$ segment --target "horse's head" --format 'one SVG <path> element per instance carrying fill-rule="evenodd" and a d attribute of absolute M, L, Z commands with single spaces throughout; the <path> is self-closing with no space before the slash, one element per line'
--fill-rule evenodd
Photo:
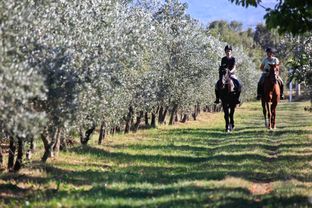
<path fill-rule="evenodd" d="M 226 83 L 230 78 L 230 73 L 229 69 L 224 66 L 220 66 L 219 68 L 219 72 L 222 78 L 222 84 L 226 84 Z"/>
<path fill-rule="evenodd" d="M 279 64 L 269 64 L 270 67 L 269 72 L 269 77 L 272 82 L 275 83 L 277 82 L 277 80 L 279 73 Z"/>
<path fill-rule="evenodd" d="M 227 67 L 223 66 L 221 66 L 220 65 L 219 72 L 221 76 L 221 82 L 222 86 L 221 87 L 222 89 L 226 89 L 228 93 L 233 91 L 234 89 L 234 84 L 231 78 L 230 79 L 231 75 L 230 71 Z"/>

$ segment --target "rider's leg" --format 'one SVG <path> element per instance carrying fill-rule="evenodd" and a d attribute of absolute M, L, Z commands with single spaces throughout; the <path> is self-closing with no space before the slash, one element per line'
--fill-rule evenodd
<path fill-rule="evenodd" d="M 280 99 L 284 99 L 284 86 L 283 81 L 280 76 L 279 78 L 278 76 L 278 81 L 280 88 Z"/>
<path fill-rule="evenodd" d="M 265 76 L 265 74 L 263 73 L 260 78 L 257 86 L 257 100 L 260 100 L 263 93 L 263 84 Z"/>
<path fill-rule="evenodd" d="M 215 86 L 215 93 L 216 99 L 214 103 L 216 104 L 220 103 L 220 97 L 219 93 L 220 95 L 219 90 L 219 81 L 220 81 L 219 79 Z"/>
<path fill-rule="evenodd" d="M 241 91 L 237 91 L 236 94 L 236 104 L 240 104 L 241 103 L 239 98 L 241 93 Z"/>
<path fill-rule="evenodd" d="M 232 77 L 232 79 L 234 83 L 236 89 L 235 92 L 236 90 L 235 102 L 236 104 L 240 104 L 241 103 L 239 99 L 241 91 L 241 85 L 237 78 Z"/>
<path fill-rule="evenodd" d="M 257 100 L 260 100 L 262 95 L 262 92 L 260 80 L 257 85 Z"/>

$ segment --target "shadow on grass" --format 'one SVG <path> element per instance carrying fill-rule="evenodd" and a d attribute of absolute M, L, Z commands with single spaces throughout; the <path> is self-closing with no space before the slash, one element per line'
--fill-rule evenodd
<path fill-rule="evenodd" d="M 237 128 L 233 132 L 229 133 L 224 132 L 220 129 L 180 129 L 164 130 L 162 131 L 163 141 L 184 142 L 196 144 L 196 143 L 205 145 L 210 146 L 208 145 L 220 144 L 224 142 L 233 142 L 246 141 L 246 139 L 257 142 L 258 141 L 268 142 L 275 141 L 286 141 L 287 139 L 292 140 L 296 138 L 287 138 L 290 136 L 296 135 L 297 138 L 304 137 L 312 134 L 312 130 L 294 129 L 290 130 L 286 128 L 270 131 L 265 128 L 254 129 Z M 263 139 L 270 139 L 268 141 Z"/>
<path fill-rule="evenodd" d="M 62 202 L 63 198 L 72 201 L 83 200 L 84 202 L 83 207 L 166 207 L 208 207 L 225 208 L 230 207 L 240 208 L 252 207 L 250 208 L 275 207 L 307 207 L 311 206 L 308 198 L 300 195 L 288 195 L 284 196 L 278 195 L 266 195 L 254 196 L 247 188 L 223 187 L 216 187 L 204 184 L 200 185 L 192 184 L 176 186 L 178 185 L 174 185 L 149 187 L 135 187 L 133 186 L 122 188 L 111 186 L 103 183 L 95 185 L 90 190 L 74 190 L 60 191 L 53 189 L 46 190 L 44 193 L 41 193 L 41 197 L 48 199 L 53 198 L 54 201 Z M 115 200 L 122 199 L 117 203 L 109 204 L 106 200 Z M 35 201 L 30 196 L 29 201 Z M 136 202 L 135 204 L 131 204 L 131 202 Z"/>
<path fill-rule="evenodd" d="M 35 163 L 31 164 L 33 169 L 37 169 L 47 172 L 46 176 L 39 177 L 22 174 L 1 174 L 0 179 L 7 182 L 28 183 L 48 187 L 41 191 L 35 191 L 31 189 L 24 189 L 15 185 L 0 184 L 0 192 L 7 192 L 9 188 L 13 194 L 0 194 L 1 199 L 9 204 L 15 201 L 22 203 L 26 199 L 32 202 L 36 201 L 35 197 L 39 197 L 39 200 L 61 200 L 68 197 L 74 200 L 85 199 L 86 206 L 93 207 L 143 207 L 200 207 L 204 206 L 211 207 L 308 207 L 309 203 L 307 197 L 295 195 L 281 195 L 277 193 L 261 196 L 254 196 L 247 188 L 217 187 L 211 184 L 201 185 L 179 185 L 184 181 L 221 181 L 229 177 L 234 177 L 257 183 L 266 183 L 294 179 L 304 182 L 312 182 L 312 171 L 303 175 L 292 172 L 312 160 L 310 154 L 292 154 L 292 149 L 304 148 L 311 144 L 306 141 L 300 142 L 289 137 L 289 135 L 303 136 L 312 134 L 312 130 L 290 130 L 285 127 L 272 132 L 262 127 L 256 128 L 246 127 L 238 128 L 230 134 L 223 133 L 221 128 L 211 129 L 181 129 L 159 130 L 160 138 L 165 141 L 163 145 L 147 144 L 114 145 L 108 146 L 113 150 L 107 151 L 102 148 L 87 146 L 69 148 L 69 153 L 87 155 L 97 161 L 110 161 L 115 165 L 109 168 L 99 166 L 84 170 L 72 170 L 47 164 Z M 54 187 L 70 185 L 78 188 L 72 190 L 49 187 L 49 183 L 55 183 Z M 105 200 L 123 199 L 122 204 L 108 205 Z M 127 200 L 140 201 L 141 204 L 135 205 L 126 204 Z M 127 184 L 121 188 L 110 186 L 115 183 Z M 151 187 L 138 186 L 136 184 L 150 184 Z M 93 187 L 87 189 L 82 186 Z M 155 197 L 155 201 L 149 200 Z"/>
<path fill-rule="evenodd" d="M 274 169 L 277 164 L 283 163 L 291 161 L 296 162 L 309 162 L 311 158 L 310 155 L 281 155 L 277 157 L 269 154 L 262 155 L 257 153 L 243 152 L 239 154 L 236 152 L 229 152 L 221 153 L 222 147 L 220 151 L 214 151 L 219 154 L 213 154 L 199 157 L 197 156 L 187 156 L 158 154 L 154 155 L 136 154 L 134 155 L 123 152 L 108 152 L 98 148 L 88 147 L 73 148 L 72 151 L 78 154 L 84 154 L 93 155 L 97 158 L 108 159 L 120 164 L 125 164 L 128 166 L 122 170 L 118 176 L 118 171 L 114 171 L 110 178 L 110 172 L 105 173 L 107 182 L 117 179 L 123 182 L 139 182 L 158 183 L 160 181 L 165 184 L 179 181 L 180 180 L 221 180 L 228 176 L 239 177 L 250 181 L 261 182 L 270 182 L 280 180 L 288 180 L 290 177 L 298 180 L 304 180 L 297 175 L 290 176 L 286 173 L 281 172 Z M 194 152 L 199 150 L 190 146 L 189 151 Z M 311 181 L 310 175 L 303 179 L 306 181 Z M 147 164 L 144 166 L 137 166 L 137 164 Z M 217 168 L 216 164 L 225 164 L 221 165 Z M 148 153 L 149 147 L 145 146 Z M 264 162 L 267 165 L 263 166 Z"/>

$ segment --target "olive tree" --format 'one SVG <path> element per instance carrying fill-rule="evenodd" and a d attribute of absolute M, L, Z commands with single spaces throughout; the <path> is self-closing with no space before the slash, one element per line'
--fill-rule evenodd
<path fill-rule="evenodd" d="M 36 100 L 46 100 L 46 87 L 44 84 L 44 79 L 38 71 L 36 66 L 33 66 L 29 58 L 34 51 L 33 45 L 28 43 L 30 38 L 31 40 L 33 33 L 28 29 L 33 27 L 32 22 L 36 20 L 29 14 L 30 10 L 29 3 L 22 1 L 13 1 L 2 1 L 0 4 L 0 40 L 0 87 L 1 91 L 0 100 L 0 122 L 1 138 L 10 137 L 10 147 L 8 165 L 9 170 L 19 170 L 22 164 L 23 148 L 25 142 L 31 140 L 37 136 L 41 128 L 45 123 L 45 114 L 40 108 Z M 14 159 L 17 143 L 18 147 L 17 159 L 14 166 Z"/>

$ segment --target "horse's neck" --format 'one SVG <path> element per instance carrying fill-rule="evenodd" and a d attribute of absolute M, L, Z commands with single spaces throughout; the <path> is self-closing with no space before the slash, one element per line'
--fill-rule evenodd
<path fill-rule="evenodd" d="M 222 79 L 223 80 L 223 84 L 228 84 L 230 79 L 229 80 L 229 76 L 225 75 L 224 75 Z"/>
<path fill-rule="evenodd" d="M 223 76 L 223 82 L 225 89 L 226 87 L 228 92 L 233 92 L 234 90 L 234 84 L 231 78 L 230 79 L 230 75 L 231 74 L 227 73 Z"/>
<path fill-rule="evenodd" d="M 278 74 L 279 73 L 278 69 L 273 68 L 275 69 L 270 69 L 268 77 L 272 83 L 276 83 Z"/>

